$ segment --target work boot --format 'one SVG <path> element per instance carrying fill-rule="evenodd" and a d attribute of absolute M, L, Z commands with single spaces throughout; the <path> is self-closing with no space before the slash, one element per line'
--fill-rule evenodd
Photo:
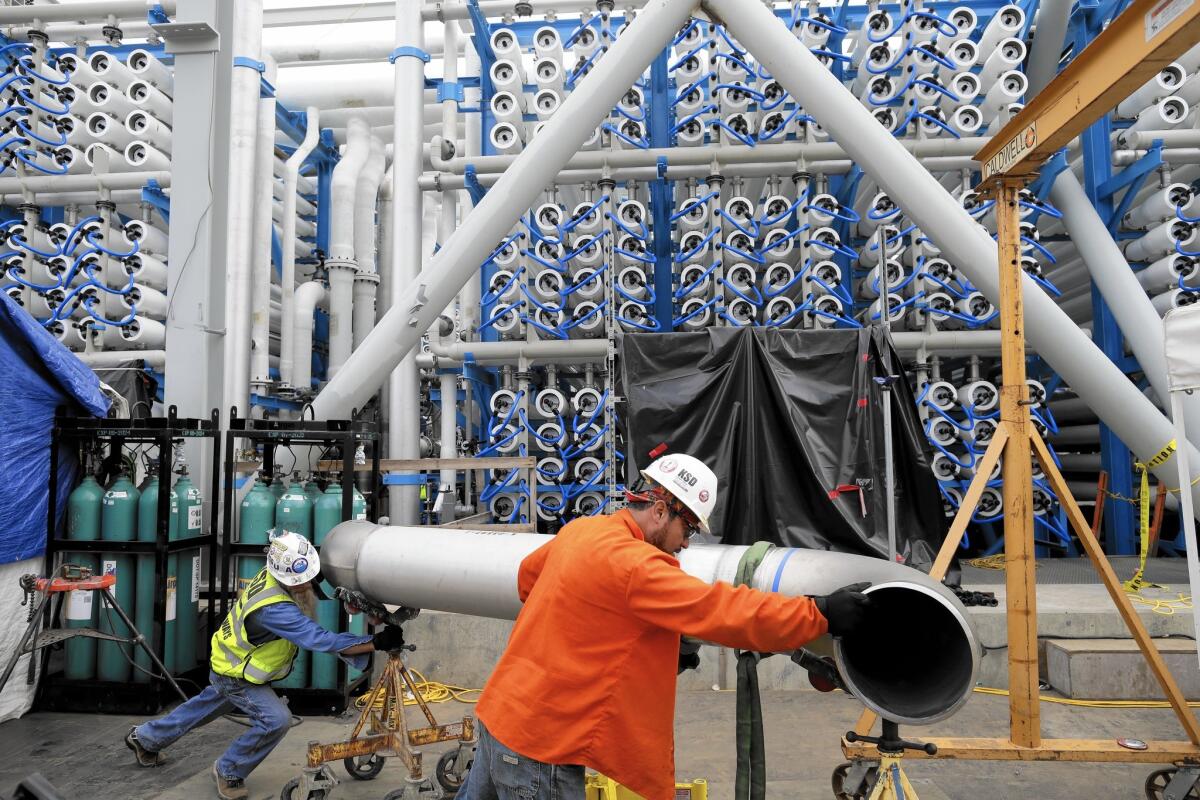
<path fill-rule="evenodd" d="M 152 767 L 161 765 L 166 761 L 166 756 L 162 753 L 151 751 L 145 748 L 137 738 L 136 726 L 131 728 L 124 740 L 125 744 L 134 752 L 138 764 L 143 767 Z"/>
<path fill-rule="evenodd" d="M 220 774 L 217 767 L 217 762 L 213 763 L 212 773 L 216 786 L 217 796 L 223 800 L 247 800 L 249 793 L 244 784 L 244 780 L 240 778 L 228 779 Z"/>

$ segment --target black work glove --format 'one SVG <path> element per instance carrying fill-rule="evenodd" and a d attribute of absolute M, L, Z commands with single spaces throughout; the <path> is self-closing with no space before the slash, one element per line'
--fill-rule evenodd
<path fill-rule="evenodd" d="M 373 635 L 372 640 L 372 645 L 376 651 L 390 651 L 399 650 L 405 644 L 402 630 L 399 626 L 387 625 L 382 631 Z"/>
<path fill-rule="evenodd" d="M 675 671 L 677 675 L 681 675 L 689 669 L 697 669 L 700 665 L 700 649 L 697 645 L 679 644 L 679 669 Z"/>
<path fill-rule="evenodd" d="M 827 620 L 829 633 L 836 637 L 844 636 L 863 624 L 866 620 L 872 601 L 863 591 L 871 585 L 868 581 L 843 587 L 828 595 L 812 597 L 818 609 Z"/>

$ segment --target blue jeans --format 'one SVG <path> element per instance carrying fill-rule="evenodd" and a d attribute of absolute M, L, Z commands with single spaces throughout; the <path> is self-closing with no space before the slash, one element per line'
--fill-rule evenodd
<path fill-rule="evenodd" d="M 202 726 L 236 709 L 249 716 L 250 727 L 233 741 L 217 762 L 217 771 L 226 779 L 245 779 L 283 739 L 290 726 L 291 714 L 287 704 L 267 685 L 258 685 L 210 672 L 210 685 L 199 694 L 177 707 L 167 715 L 136 727 L 137 738 L 145 749 L 156 752 L 161 751 L 192 730 Z"/>
<path fill-rule="evenodd" d="M 579 765 L 551 765 L 531 759 L 517 753 L 496 740 L 478 719 L 476 725 L 479 739 L 470 772 L 456 796 L 456 800 L 584 800 L 584 767 Z"/>

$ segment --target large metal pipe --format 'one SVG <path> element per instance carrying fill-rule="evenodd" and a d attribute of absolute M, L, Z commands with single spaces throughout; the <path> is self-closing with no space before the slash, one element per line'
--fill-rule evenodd
<path fill-rule="evenodd" d="M 826 594 L 848 584 L 867 580 L 873 584 L 869 591 L 886 610 L 876 622 L 834 642 L 835 660 L 849 688 L 871 709 L 889 719 L 911 724 L 928 724 L 952 715 L 972 694 L 981 654 L 972 622 L 953 592 L 915 569 L 873 557 L 779 547 L 768 552 L 749 583 L 756 589 L 794 596 Z M 548 535 L 419 527 L 384 527 L 360 520 L 339 524 L 328 535 L 321 549 L 322 571 L 333 584 L 361 592 L 376 602 L 502 619 L 515 619 L 522 606 L 517 594 L 517 576 L 521 560 L 554 537 Z M 682 570 L 708 583 L 731 582 L 747 546 L 695 544 L 678 554 Z"/>
<path fill-rule="evenodd" d="M 960 270 L 994 305 L 999 303 L 997 246 L 990 236 L 935 179 L 808 50 L 777 17 L 761 5 L 733 0 L 705 0 L 704 7 L 724 21 L 735 38 L 758 58 L 768 72 L 827 130 Z M 1028 275 L 1022 276 L 1026 331 L 1030 343 L 1141 460 L 1149 460 L 1175 437 L 1173 426 Z M 1154 471 L 1161 480 L 1175 481 L 1174 464 L 1167 462 Z M 1192 489 L 1200 498 L 1200 484 Z"/>
<path fill-rule="evenodd" d="M 1051 202 L 1063 213 L 1063 221 L 1089 272 L 1093 282 L 1112 311 L 1120 329 L 1157 396 L 1161 398 L 1169 397 L 1166 359 L 1163 345 L 1164 333 L 1162 320 L 1116 243 L 1072 172 L 1065 170 L 1056 177 L 1050 193 Z M 1200 397 L 1182 397 L 1189 438 L 1195 443 L 1200 443 Z"/>
<path fill-rule="evenodd" d="M 364 405 L 391 368 L 408 355 L 459 289 L 470 279 L 520 216 L 521 209 L 532 206 L 547 184 L 584 142 L 661 49 L 666 46 L 694 9 L 694 0 L 656 0 L 648 4 L 562 104 L 539 135 L 528 144 L 522 154 L 413 281 L 396 280 L 392 307 L 346 364 L 313 401 L 317 418 L 334 418 Z M 393 194 L 397 222 L 403 225 L 400 172 L 401 130 L 406 124 L 397 102 L 396 190 Z M 419 195 L 420 164 L 416 155 L 407 180 Z M 393 384 L 390 406 L 399 407 L 416 393 L 398 394 Z M 405 264 L 397 235 L 397 264 Z M 398 12 L 413 4 L 399 1 Z M 412 59 L 398 59 L 397 68 Z"/>

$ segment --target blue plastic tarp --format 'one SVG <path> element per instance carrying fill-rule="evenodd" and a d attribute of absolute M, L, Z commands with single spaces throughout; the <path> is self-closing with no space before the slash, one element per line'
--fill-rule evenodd
<path fill-rule="evenodd" d="M 109 404 L 94 373 L 8 296 L 0 292 L 0 406 L 6 418 L 0 428 L 0 564 L 35 557 L 44 551 L 47 528 L 47 494 L 49 485 L 50 443 L 56 408 L 65 405 L 100 417 L 107 413 Z M 69 494 L 76 483 L 77 464 L 68 448 L 59 449 L 58 495 L 54 502 L 60 521 Z"/>

